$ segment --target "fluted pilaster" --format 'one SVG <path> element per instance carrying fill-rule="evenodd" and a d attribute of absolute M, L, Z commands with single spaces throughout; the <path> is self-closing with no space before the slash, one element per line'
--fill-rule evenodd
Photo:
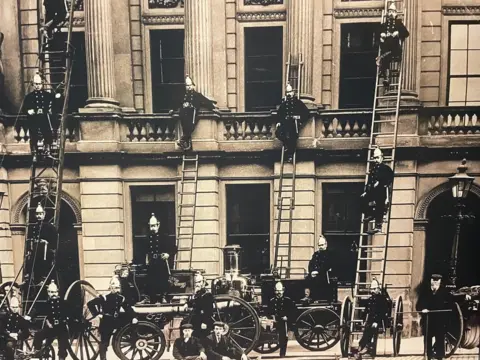
<path fill-rule="evenodd" d="M 411 94 L 417 94 L 417 66 L 419 66 L 419 61 L 417 61 L 418 22 L 419 6 L 419 0 L 404 0 L 404 5 L 406 13 L 405 25 L 409 31 L 410 35 L 406 41 L 404 46 L 405 56 L 404 55 L 403 73 L 404 83 L 403 90 Z"/>
<path fill-rule="evenodd" d="M 191 76 L 196 85 L 195 89 L 211 99 L 213 95 L 213 75 L 212 30 L 211 26 L 212 22 L 212 13 L 211 0 L 185 0 L 185 46 L 184 48 L 186 73 Z"/>
<path fill-rule="evenodd" d="M 296 61 L 301 53 L 303 60 L 303 74 L 300 85 L 299 94 L 301 98 L 309 99 L 313 101 L 312 91 L 313 77 L 313 40 L 314 33 L 313 29 L 314 25 L 314 1 L 308 0 L 290 0 L 288 3 L 287 15 L 288 33 L 288 43 L 289 51 Z"/>
<path fill-rule="evenodd" d="M 116 107 L 119 103 L 115 100 L 116 96 L 113 41 L 112 25 L 111 0 L 85 0 L 85 32 L 89 98 L 87 101 L 87 107 L 94 107 L 98 108 L 107 107 Z"/>

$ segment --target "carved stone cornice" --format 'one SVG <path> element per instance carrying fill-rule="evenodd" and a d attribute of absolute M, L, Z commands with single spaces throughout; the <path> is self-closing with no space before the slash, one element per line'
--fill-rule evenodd
<path fill-rule="evenodd" d="M 279 11 L 275 12 L 237 12 L 237 20 L 240 22 L 252 22 L 275 21 L 286 21 L 286 11 Z"/>
<path fill-rule="evenodd" d="M 358 18 L 373 17 L 377 17 L 381 16 L 381 15 L 383 8 L 350 8 L 340 9 L 336 8 L 338 9 L 334 9 L 333 13 L 335 18 Z"/>
<path fill-rule="evenodd" d="M 442 11 L 444 15 L 480 15 L 480 6 L 442 6 Z"/>
<path fill-rule="evenodd" d="M 263 6 L 283 4 L 284 1 L 282 0 L 244 0 L 244 5 L 261 5 Z"/>
<path fill-rule="evenodd" d="M 84 27 L 85 25 L 85 19 L 83 15 L 81 16 L 74 16 L 73 21 L 73 27 Z"/>
<path fill-rule="evenodd" d="M 184 15 L 142 15 L 142 23 L 145 24 L 151 25 L 166 24 L 184 24 Z"/>

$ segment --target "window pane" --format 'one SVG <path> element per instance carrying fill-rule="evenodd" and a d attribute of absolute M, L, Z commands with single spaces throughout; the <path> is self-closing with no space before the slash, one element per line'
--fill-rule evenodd
<path fill-rule="evenodd" d="M 452 25 L 451 26 L 451 49 L 466 49 L 467 47 L 467 30 L 468 24 L 454 24 Z"/>
<path fill-rule="evenodd" d="M 475 102 L 476 103 L 480 101 L 480 77 L 474 77 L 472 78 L 468 78 L 467 87 L 467 101 L 468 103 L 473 102 L 471 103 Z"/>
<path fill-rule="evenodd" d="M 468 75 L 480 75 L 480 50 L 469 50 L 468 53 Z"/>
<path fill-rule="evenodd" d="M 452 78 L 451 77 L 450 82 L 449 102 L 462 101 L 464 102 L 466 97 L 466 78 Z"/>
<path fill-rule="evenodd" d="M 451 51 L 450 64 L 450 75 L 463 75 L 467 74 L 466 69 L 467 71 L 467 51 L 459 50 L 455 50 L 457 51 Z"/>
<path fill-rule="evenodd" d="M 469 31 L 468 36 L 468 48 L 471 49 L 480 49 L 480 24 L 470 24 L 468 30 Z M 480 62 L 479 58 L 476 58 L 477 63 L 479 60 Z"/>

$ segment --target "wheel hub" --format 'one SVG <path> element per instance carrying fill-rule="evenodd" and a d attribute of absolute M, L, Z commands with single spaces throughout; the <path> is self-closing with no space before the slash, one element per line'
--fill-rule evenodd
<path fill-rule="evenodd" d="M 145 350 L 147 347 L 147 341 L 144 339 L 138 339 L 136 342 L 136 348 L 139 350 Z"/>
<path fill-rule="evenodd" d="M 319 325 L 315 325 L 313 329 L 314 333 L 319 334 L 324 332 L 325 331 L 325 327 L 323 325 L 317 324 Z"/>

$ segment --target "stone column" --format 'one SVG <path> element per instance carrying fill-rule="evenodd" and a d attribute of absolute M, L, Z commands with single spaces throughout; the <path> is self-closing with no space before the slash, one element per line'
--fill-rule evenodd
<path fill-rule="evenodd" d="M 297 62 L 300 53 L 303 58 L 303 75 L 301 81 L 301 88 L 298 90 L 300 97 L 304 100 L 314 101 L 312 88 L 313 78 L 313 64 L 314 8 L 314 1 L 308 0 L 290 0 L 288 3 L 287 15 L 288 33 L 288 50 Z"/>
<path fill-rule="evenodd" d="M 184 45 L 185 63 L 186 74 L 190 75 L 196 86 L 196 90 L 209 98 L 213 98 L 213 71 L 212 67 L 213 63 L 212 44 L 212 13 L 211 0 L 185 0 L 184 10 L 185 12 L 185 41 Z"/>
<path fill-rule="evenodd" d="M 418 24 L 419 2 L 418 0 L 404 0 L 404 5 L 406 13 L 406 18 L 404 23 L 410 34 L 405 43 L 404 48 L 404 53 L 403 74 L 404 84 L 403 89 L 406 95 L 418 97 L 417 86 L 417 70 L 420 63 L 417 58 Z"/>
<path fill-rule="evenodd" d="M 114 65 L 114 58 L 111 5 L 111 0 L 85 0 L 85 32 L 89 98 L 86 107 L 91 108 L 110 108 L 119 106 L 119 102 L 115 100 L 116 96 Z"/>

